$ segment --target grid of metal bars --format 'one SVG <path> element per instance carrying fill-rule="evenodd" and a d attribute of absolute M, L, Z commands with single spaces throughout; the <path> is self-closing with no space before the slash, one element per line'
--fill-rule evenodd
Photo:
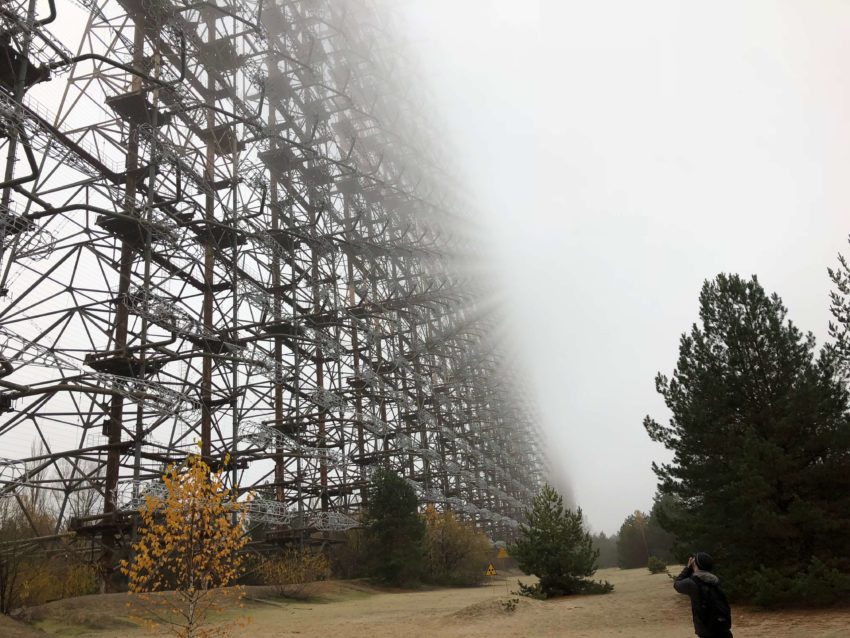
<path fill-rule="evenodd" d="M 443 166 L 410 69 L 398 45 L 392 14 L 371 0 L 77 0 L 76 4 L 15 0 L 0 3 L 0 152 L 6 161 L 0 200 L 0 449 L 0 496 L 11 498 L 25 485 L 54 493 L 63 527 L 74 514 L 73 498 L 83 492 L 99 494 L 100 509 L 69 523 L 114 548 L 130 510 L 156 483 L 164 468 L 194 450 L 216 467 L 224 467 L 241 490 L 254 492 L 251 516 L 283 540 L 353 526 L 373 466 L 387 465 L 401 472 L 424 501 L 452 509 L 484 526 L 493 538 L 509 538 L 545 470 L 534 412 L 500 347 L 485 289 L 467 266 L 475 239 L 453 178 Z M 65 42 L 53 32 L 65 20 L 87 21 L 77 42 Z"/>

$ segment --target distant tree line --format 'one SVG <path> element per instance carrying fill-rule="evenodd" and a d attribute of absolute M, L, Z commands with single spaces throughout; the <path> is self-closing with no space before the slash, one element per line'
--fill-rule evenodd
<path fill-rule="evenodd" d="M 680 338 L 678 362 L 671 376 L 657 375 L 656 386 L 673 416 L 664 424 L 646 416 L 643 424 L 650 437 L 673 452 L 672 462 L 652 466 L 659 480 L 659 503 L 650 518 L 676 538 L 672 553 L 681 561 L 697 549 L 712 553 L 728 594 L 766 606 L 821 605 L 850 600 L 850 392 L 850 269 L 842 257 L 838 268 L 829 272 L 835 286 L 830 307 L 835 321 L 829 326 L 833 341 L 817 349 L 812 333 L 803 333 L 787 318 L 787 310 L 777 294 L 768 294 L 755 276 L 750 279 L 724 274 L 704 283 L 699 298 L 699 322 Z M 634 525 L 624 525 L 632 538 Z M 630 540 L 623 548 L 639 545 Z"/>
<path fill-rule="evenodd" d="M 627 516 L 616 534 L 608 536 L 603 532 L 592 535 L 593 547 L 599 552 L 598 565 L 601 568 L 619 567 L 623 569 L 646 568 L 653 557 L 666 564 L 675 560 L 673 549 L 675 538 L 673 534 L 663 528 L 659 521 L 659 513 L 666 499 L 657 498 L 649 513 L 637 510 Z"/>

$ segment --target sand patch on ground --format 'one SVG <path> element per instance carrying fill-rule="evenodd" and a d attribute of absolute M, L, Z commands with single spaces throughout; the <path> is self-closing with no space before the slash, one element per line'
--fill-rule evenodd
<path fill-rule="evenodd" d="M 513 596 L 501 596 L 494 599 L 477 602 L 446 615 L 447 619 L 456 621 L 460 623 L 477 622 L 481 620 L 491 621 L 500 619 L 504 619 L 530 607 L 540 606 L 544 603 L 523 597 Z"/>
<path fill-rule="evenodd" d="M 675 593 L 667 575 L 651 575 L 645 570 L 600 570 L 596 577 L 611 581 L 616 589 L 612 594 L 537 601 L 519 597 L 510 592 L 516 588 L 516 577 L 499 577 L 489 585 L 476 588 L 403 591 L 378 588 L 361 581 L 323 583 L 310 601 L 293 601 L 277 598 L 270 588 L 248 588 L 245 609 L 228 611 L 223 619 L 232 620 L 241 614 L 250 617 L 250 625 L 234 634 L 244 638 L 270 638 L 342 636 L 346 638 L 524 638 L 528 637 L 611 638 L 682 638 L 693 635 L 688 599 Z M 32 610 L 33 623 L 51 634 L 87 638 L 162 636 L 132 624 L 124 593 L 59 601 Z M 735 638 L 845 638 L 850 635 L 850 609 L 790 612 L 765 612 L 735 606 Z M 0 635 L 16 638 L 36 638 L 44 633 L 9 633 L 0 624 Z M 113 623 L 108 627 L 98 625 L 103 622 Z M 20 630 L 33 631 L 24 625 Z"/>

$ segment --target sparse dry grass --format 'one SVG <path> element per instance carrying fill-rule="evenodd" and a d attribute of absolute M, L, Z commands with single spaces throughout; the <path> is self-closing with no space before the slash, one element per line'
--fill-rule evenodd
<path fill-rule="evenodd" d="M 271 587 L 247 587 L 246 610 L 253 622 L 238 635 L 248 638 L 283 638 L 340 635 L 349 638 L 433 638 L 527 638 L 544 637 L 573 638 L 680 638 L 691 635 L 688 600 L 673 593 L 670 579 L 664 574 L 650 575 L 645 568 L 632 570 L 600 570 L 598 577 L 609 580 L 617 586 L 613 594 L 538 601 L 522 599 L 512 612 L 501 603 L 514 597 L 509 591 L 515 588 L 516 576 L 500 577 L 494 584 L 476 588 L 450 589 L 426 588 L 412 592 L 374 587 L 362 581 L 329 581 L 320 583 L 310 601 L 286 601 L 275 596 Z M 120 593 L 53 602 L 31 610 L 36 625 L 53 635 L 87 638 L 140 638 L 150 635 L 143 628 L 127 624 L 126 597 Z M 790 612 L 765 612 L 735 607 L 735 634 L 740 638 L 846 638 L 850 624 L 850 609 Z M 0 624 L 0 636 L 14 638 L 33 638 L 46 636 L 25 626 Z"/>

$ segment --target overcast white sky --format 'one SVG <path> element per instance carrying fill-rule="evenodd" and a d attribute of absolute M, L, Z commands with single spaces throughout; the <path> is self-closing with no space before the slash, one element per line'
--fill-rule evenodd
<path fill-rule="evenodd" d="M 423 80 L 447 126 L 433 135 L 434 143 L 450 142 L 491 235 L 487 239 L 540 404 L 553 458 L 596 531 L 615 532 L 628 512 L 649 508 L 655 487 L 650 461 L 667 459 L 665 449 L 650 442 L 640 423 L 646 414 L 668 418 L 653 384 L 656 371 L 672 372 L 680 334 L 697 319 L 697 297 L 702 281 L 722 271 L 758 275 L 765 287 L 781 294 L 794 321 L 823 340 L 827 330 L 829 281 L 826 272 L 850 231 L 850 42 L 850 3 L 842 0 L 718 0 L 700 2 L 674 0 L 398 0 L 408 21 L 409 38 L 423 66 Z"/>

